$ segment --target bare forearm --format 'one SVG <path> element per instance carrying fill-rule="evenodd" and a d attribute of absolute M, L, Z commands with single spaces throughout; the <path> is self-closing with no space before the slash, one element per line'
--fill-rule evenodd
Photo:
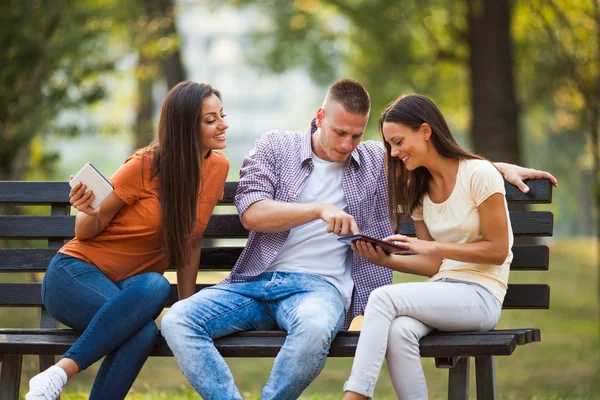
<path fill-rule="evenodd" d="M 320 205 L 317 203 L 308 203 L 304 204 L 294 203 L 288 203 L 272 200 L 263 200 L 255 203 L 246 210 L 242 217 L 242 223 L 247 229 L 260 232 L 283 232 L 315 220 L 320 218 Z"/>
<path fill-rule="evenodd" d="M 188 264 L 177 269 L 177 281 L 178 297 L 180 301 L 195 294 L 196 286 L 196 281 L 200 258 L 200 247 L 196 246 L 191 252 Z"/>
<path fill-rule="evenodd" d="M 444 242 L 437 242 L 437 254 L 444 258 L 470 263 L 498 265 L 502 265 L 506 259 L 508 252 L 508 243 L 497 243 L 488 240 L 484 241 L 463 244 Z"/>
<path fill-rule="evenodd" d="M 101 223 L 100 219 L 98 214 L 94 215 L 89 215 L 83 212 L 79 212 L 76 217 L 75 228 L 75 235 L 77 239 L 82 240 L 90 239 L 94 237 L 100 233 L 104 227 Z"/>
<path fill-rule="evenodd" d="M 442 258 L 438 256 L 417 254 L 419 255 L 391 255 L 382 266 L 399 272 L 430 277 L 434 275 L 438 272 L 442 262 Z"/>

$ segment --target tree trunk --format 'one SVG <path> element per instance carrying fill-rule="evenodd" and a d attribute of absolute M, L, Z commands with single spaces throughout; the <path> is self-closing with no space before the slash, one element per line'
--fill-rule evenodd
<path fill-rule="evenodd" d="M 148 75 L 147 71 L 153 61 L 141 55 L 138 62 L 137 85 L 135 140 L 135 149 L 147 146 L 153 139 L 153 111 L 154 105 L 152 89 L 153 77 Z"/>
<path fill-rule="evenodd" d="M 520 164 L 523 162 L 519 138 L 519 110 L 517 105 L 513 72 L 513 57 L 510 31 L 511 19 L 511 6 L 509 0 L 467 0 L 468 10 L 468 40 L 470 49 L 471 95 L 472 118 L 471 125 L 471 137 L 475 152 L 483 155 L 491 160 Z"/>
<path fill-rule="evenodd" d="M 150 19 L 157 19 L 162 20 L 167 19 L 171 20 L 169 24 L 161 24 L 161 36 L 166 37 L 173 36 L 177 36 L 176 22 L 175 17 L 173 0 L 143 0 L 145 9 L 147 14 Z M 166 79 L 169 90 L 178 83 L 186 79 L 186 75 L 181 60 L 181 55 L 179 45 L 177 48 L 160 58 L 162 74 Z"/>
<path fill-rule="evenodd" d="M 512 40 L 510 30 L 512 14 L 510 0 L 467 0 L 468 10 L 467 16 L 468 22 L 467 34 L 470 51 L 469 61 L 471 84 L 471 138 L 475 152 L 484 156 L 491 160 L 523 165 L 519 127 L 519 108 L 517 104 L 513 71 L 513 61 Z M 518 237 L 513 241 L 517 244 L 533 244 L 537 239 L 530 237 Z M 524 211 L 529 208 L 524 205 L 510 205 L 510 211 Z"/>

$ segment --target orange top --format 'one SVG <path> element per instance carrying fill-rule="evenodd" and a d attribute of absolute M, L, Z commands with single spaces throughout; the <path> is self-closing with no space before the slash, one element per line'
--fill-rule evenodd
<path fill-rule="evenodd" d="M 58 251 L 97 266 L 112 281 L 117 282 L 140 273 L 152 272 L 163 273 L 169 264 L 163 252 L 164 241 L 162 236 L 159 191 L 159 178 L 150 179 L 153 151 L 140 150 L 126 160 L 110 179 L 116 195 L 126 203 L 117 213 L 107 226 L 95 237 L 85 240 L 72 239 Z M 224 185 L 229 171 L 229 162 L 224 154 L 212 150 L 210 155 L 203 160 L 201 186 L 197 208 L 196 228 L 192 235 L 192 240 L 203 234 L 216 203 L 222 199 Z"/>

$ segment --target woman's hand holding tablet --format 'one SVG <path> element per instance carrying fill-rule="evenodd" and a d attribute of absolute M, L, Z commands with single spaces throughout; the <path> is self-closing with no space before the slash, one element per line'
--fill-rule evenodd
<path fill-rule="evenodd" d="M 378 239 L 366 235 L 360 234 L 355 235 L 351 235 L 338 238 L 338 242 L 339 241 L 349 245 L 358 240 L 364 241 L 370 243 L 374 245 L 378 245 L 386 254 L 393 254 L 403 252 L 408 250 L 408 247 L 391 242 Z"/>

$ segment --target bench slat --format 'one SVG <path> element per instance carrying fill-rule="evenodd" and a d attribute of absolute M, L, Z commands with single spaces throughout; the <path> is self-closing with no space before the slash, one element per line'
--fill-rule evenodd
<path fill-rule="evenodd" d="M 510 211 L 510 218 L 514 236 L 552 236 L 553 230 L 553 215 L 551 212 L 543 211 L 523 211 L 519 212 L 515 211 Z M 399 232 L 405 235 L 412 236 L 416 235 L 413 222 L 411 221 L 400 221 Z"/>
<path fill-rule="evenodd" d="M 544 284 L 509 284 L 508 290 L 503 305 L 503 309 L 545 309 L 549 308 L 549 299 L 550 289 L 548 285 Z M 41 298 L 41 284 L 33 283 L 0 283 L 0 306 L 15 307 L 23 306 L 28 307 L 42 307 Z M 171 305 L 178 299 L 176 285 L 172 284 L 167 306 Z M 196 285 L 196 290 L 211 286 L 207 284 Z"/>
<path fill-rule="evenodd" d="M 51 259 L 56 253 L 56 249 L 38 248 L 33 248 L 25 249 L 21 248 L 19 249 L 0 249 L 0 272 L 44 272 L 46 269 Z M 549 250 L 547 246 L 543 245 L 516 245 L 512 248 L 514 256 L 510 270 L 547 270 L 548 266 Z M 242 251 L 244 247 L 215 247 L 211 248 L 202 248 L 199 270 L 213 270 L 228 271 L 232 268 Z M 170 267 L 169 270 L 175 270 Z"/>
<path fill-rule="evenodd" d="M 70 188 L 67 182 L 48 182 L 26 181 L 0 181 L 0 203 L 15 204 L 45 205 L 53 203 L 68 203 L 68 195 Z M 510 184 L 505 181 L 506 196 L 509 203 L 550 203 L 552 199 L 552 187 L 550 181 L 546 179 L 538 179 L 526 181 L 530 188 L 530 192 L 527 194 L 522 193 L 518 188 Z M 229 204 L 233 203 L 235 193 L 238 183 L 236 182 L 226 182 L 224 190 L 224 197 L 221 204 Z"/>
<path fill-rule="evenodd" d="M 491 355 L 510 355 L 516 346 L 540 341 L 540 333 L 538 329 L 525 328 L 512 330 L 499 330 L 483 333 L 479 332 L 447 333 L 433 332 L 420 341 L 421 356 L 428 357 L 478 356 Z M 71 329 L 0 329 L 0 354 L 63 354 L 80 335 Z M 215 340 L 216 347 L 224 357 L 274 357 L 284 342 L 286 333 L 282 331 L 250 331 L 242 332 Z M 332 344 L 329 357 L 350 357 L 354 354 L 360 332 L 351 332 L 340 332 Z M 171 352 L 161 336 L 151 355 L 157 356 L 172 356 Z"/>
<path fill-rule="evenodd" d="M 0 238 L 36 239 L 55 238 L 71 239 L 74 235 L 74 230 L 75 216 L 0 216 Z M 248 232 L 242 225 L 237 214 L 229 214 L 227 215 L 213 215 L 210 220 L 205 232 L 204 236 L 208 238 L 214 237 L 227 238 L 247 238 Z"/>
<path fill-rule="evenodd" d="M 0 238 L 38 239 L 51 238 L 63 238 L 68 239 L 74 237 L 74 216 L 0 216 Z M 544 211 L 531 211 L 527 212 L 510 212 L 513 233 L 517 236 L 529 235 L 534 236 L 551 236 L 553 229 L 553 213 Z M 228 214 L 226 215 L 213 215 L 210 220 L 204 236 L 208 238 L 247 238 L 248 232 L 242 225 L 237 214 Z M 413 221 L 403 221 L 400 226 L 400 233 L 411 236 L 415 236 Z"/>

